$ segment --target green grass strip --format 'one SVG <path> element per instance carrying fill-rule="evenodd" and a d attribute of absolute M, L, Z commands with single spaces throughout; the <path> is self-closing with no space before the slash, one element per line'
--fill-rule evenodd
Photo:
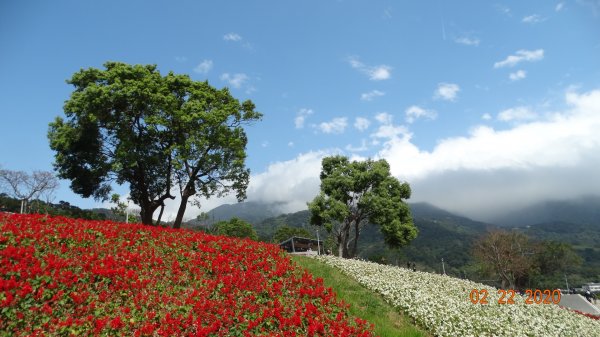
<path fill-rule="evenodd" d="M 407 316 L 403 315 L 383 300 L 381 296 L 365 288 L 351 278 L 343 274 L 335 268 L 324 264 L 312 258 L 300 256 L 294 256 L 293 259 L 297 264 L 306 269 L 315 277 L 322 278 L 326 287 L 331 287 L 340 299 L 350 305 L 350 313 L 355 316 L 374 324 L 375 328 L 375 335 L 382 337 L 426 337 L 431 335 L 423 330 L 415 326 Z"/>

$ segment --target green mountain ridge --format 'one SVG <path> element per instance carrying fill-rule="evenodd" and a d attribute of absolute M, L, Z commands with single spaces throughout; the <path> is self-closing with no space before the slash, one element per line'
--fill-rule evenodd
<path fill-rule="evenodd" d="M 479 274 L 479 269 L 472 256 L 472 245 L 478 238 L 495 229 L 506 229 L 506 226 L 472 220 L 467 217 L 457 215 L 427 203 L 410 203 L 414 223 L 420 232 L 417 237 L 409 246 L 398 249 L 390 249 L 383 244 L 383 238 L 376 225 L 367 225 L 361 234 L 359 245 L 359 258 L 391 264 L 404 265 L 409 261 L 416 263 L 417 269 L 440 273 L 444 272 L 457 277 L 466 277 L 474 280 L 484 281 Z M 574 282 L 590 282 L 600 277 L 600 249 L 597 244 L 600 240 L 600 227 L 593 217 L 596 199 L 577 200 L 560 204 L 556 202 L 545 203 L 545 208 L 537 205 L 528 210 L 524 209 L 521 214 L 528 214 L 528 220 L 514 223 L 533 223 L 529 225 L 511 226 L 510 229 L 522 231 L 535 241 L 550 240 L 569 243 L 584 260 L 579 276 L 571 276 Z M 227 215 L 237 216 L 252 223 L 261 240 L 273 242 L 273 234 L 277 228 L 284 225 L 303 228 L 311 231 L 316 238 L 316 229 L 308 224 L 310 215 L 308 210 L 268 217 L 260 214 L 260 210 L 268 207 L 254 204 L 250 207 L 236 205 L 223 205 L 219 210 L 224 218 Z M 568 214 L 585 211 L 585 216 L 576 217 L 570 221 L 543 221 L 555 216 L 560 219 L 568 219 Z M 319 234 L 320 239 L 326 242 L 328 234 L 321 228 Z M 244 211 L 252 213 L 254 221 L 244 217 Z M 270 211 L 278 209 L 273 205 Z M 544 213 L 550 207 L 552 212 Z M 236 209 L 243 208 L 243 212 Z"/>

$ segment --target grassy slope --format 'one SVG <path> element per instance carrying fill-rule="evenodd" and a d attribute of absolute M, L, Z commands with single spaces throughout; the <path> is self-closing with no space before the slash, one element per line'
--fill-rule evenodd
<path fill-rule="evenodd" d="M 299 256 L 295 256 L 293 259 L 297 264 L 306 269 L 315 277 L 323 278 L 325 286 L 332 288 L 339 298 L 350 305 L 350 313 L 367 321 L 374 324 L 376 336 L 385 337 L 403 337 L 430 336 L 430 334 L 414 326 L 408 317 L 404 316 L 391 306 L 384 301 L 382 297 L 366 289 L 352 279 L 346 276 L 336 269 L 311 258 Z"/>

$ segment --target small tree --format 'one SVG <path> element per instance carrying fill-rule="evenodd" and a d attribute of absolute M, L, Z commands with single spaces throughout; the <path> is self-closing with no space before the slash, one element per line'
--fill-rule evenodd
<path fill-rule="evenodd" d="M 218 235 L 223 235 L 232 237 L 245 238 L 249 238 L 255 241 L 258 241 L 258 236 L 252 225 L 238 218 L 234 217 L 228 221 L 221 221 L 216 223 L 213 228 L 213 232 Z"/>
<path fill-rule="evenodd" d="M 9 191 L 13 196 L 21 201 L 21 208 L 20 212 L 24 213 L 30 200 L 39 198 L 41 195 L 45 194 L 49 198 L 48 196 L 54 193 L 59 186 L 58 179 L 51 172 L 45 171 L 34 171 L 31 175 L 23 171 L 16 171 L 0 169 L 0 179 L 9 187 Z"/>
<path fill-rule="evenodd" d="M 369 223 L 378 225 L 384 236 L 385 243 L 392 247 L 400 247 L 406 245 L 417 236 L 417 230 L 413 223 L 409 208 L 404 200 L 409 198 L 411 193 L 409 185 L 391 176 L 389 164 L 384 160 L 349 161 L 347 157 L 339 156 L 325 157 L 322 162 L 321 181 L 321 193 L 308 205 L 311 215 L 310 224 L 324 227 L 334 236 L 340 257 L 350 258 L 356 256 L 360 235 L 363 227 Z"/>
<path fill-rule="evenodd" d="M 502 288 L 507 289 L 514 289 L 517 285 L 518 280 L 528 275 L 534 265 L 534 253 L 531 249 L 531 245 L 526 235 L 515 231 L 492 231 L 475 242 L 473 250 L 475 258 L 479 261 L 487 272 L 493 275 L 497 275 L 501 279 Z"/>

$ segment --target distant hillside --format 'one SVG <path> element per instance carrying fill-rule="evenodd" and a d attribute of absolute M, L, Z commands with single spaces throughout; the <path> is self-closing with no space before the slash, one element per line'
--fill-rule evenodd
<path fill-rule="evenodd" d="M 241 202 L 241 203 L 221 205 L 207 212 L 208 218 L 209 219 L 200 221 L 194 219 L 187 222 L 187 226 L 192 227 L 203 225 L 210 225 L 223 220 L 228 220 L 234 217 L 242 219 L 252 224 L 258 223 L 264 219 L 276 216 L 282 213 L 278 204 L 274 203 L 269 204 L 256 202 Z"/>
<path fill-rule="evenodd" d="M 363 232 L 359 244 L 359 256 L 364 259 L 381 260 L 382 256 L 389 262 L 395 263 L 397 259 L 401 264 L 408 260 L 416 262 L 423 268 L 434 270 L 438 267 L 438 263 L 443 256 L 448 263 L 448 272 L 453 270 L 457 275 L 461 272 L 453 266 L 462 266 L 471 262 L 470 253 L 473 240 L 495 226 L 471 220 L 451 213 L 426 203 L 410 204 L 415 224 L 419 230 L 419 234 L 409 247 L 403 248 L 399 251 L 389 249 L 383 243 L 383 238 L 377 226 L 368 225 Z M 256 224 L 255 228 L 260 237 L 266 241 L 270 241 L 276 228 L 283 225 L 306 228 L 314 231 L 308 224 L 310 215 L 308 209 L 296 213 L 280 215 L 276 217 L 266 219 Z M 326 239 L 326 233 L 321 229 L 320 234 L 322 239 Z"/>
<path fill-rule="evenodd" d="M 501 226 L 519 226 L 532 225 L 542 223 L 552 223 L 561 222 L 575 224 L 583 224 L 594 225 L 600 227 L 600 196 L 588 196 L 570 200 L 560 201 L 548 201 L 529 206 L 517 211 L 509 212 L 495 218 L 491 221 Z"/>

